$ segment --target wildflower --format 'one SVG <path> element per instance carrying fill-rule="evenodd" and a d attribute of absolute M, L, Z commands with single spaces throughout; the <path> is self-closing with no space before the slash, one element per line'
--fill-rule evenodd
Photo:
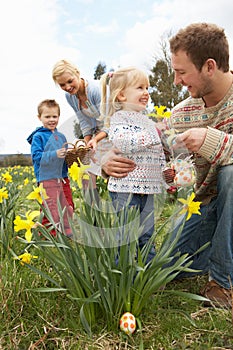
<path fill-rule="evenodd" d="M 167 109 L 166 106 L 155 106 L 154 109 L 155 109 L 157 113 L 157 117 L 166 118 L 170 118 L 171 114 L 171 112 L 165 110 Z"/>
<path fill-rule="evenodd" d="M 27 178 L 24 179 L 24 183 L 25 187 L 29 182 L 29 179 Z"/>
<path fill-rule="evenodd" d="M 154 112 L 147 115 L 150 116 L 158 118 L 170 118 L 171 114 L 171 112 L 170 111 L 166 111 L 167 108 L 168 107 L 160 105 L 162 106 L 154 106 L 154 111 L 155 109 L 156 113 Z"/>
<path fill-rule="evenodd" d="M 86 172 L 87 169 L 90 168 L 90 165 L 86 165 L 82 164 L 82 163 L 79 158 L 78 159 L 80 163 L 80 168 L 77 163 L 78 162 L 74 162 L 69 169 L 69 174 L 72 179 L 72 180 L 77 182 L 79 188 L 81 189 L 82 187 L 82 179 L 89 179 L 89 175 Z"/>
<path fill-rule="evenodd" d="M 20 261 L 20 262 L 22 266 L 26 263 L 26 264 L 30 264 L 32 259 L 36 259 L 39 257 L 37 256 L 31 255 L 30 253 L 26 252 L 14 258 L 15 259 L 21 260 Z"/>
<path fill-rule="evenodd" d="M 182 198 L 180 198 L 177 200 L 183 204 L 184 204 L 184 208 L 180 211 L 180 214 L 187 213 L 185 212 L 189 213 L 187 215 L 186 221 L 190 219 L 192 215 L 192 214 L 196 214 L 201 215 L 201 212 L 199 211 L 201 202 L 196 201 L 196 202 L 193 201 L 195 197 L 195 193 L 193 191 L 190 196 L 186 199 Z"/>
<path fill-rule="evenodd" d="M 3 174 L 2 175 L 3 180 L 4 179 L 6 183 L 11 182 L 12 182 L 12 177 L 8 171 Z"/>
<path fill-rule="evenodd" d="M 8 199 L 8 190 L 7 192 L 6 187 L 4 187 L 0 189 L 0 203 L 4 202 L 3 201 L 3 199 Z"/>
<path fill-rule="evenodd" d="M 25 198 L 30 199 L 36 199 L 41 205 L 43 201 L 44 200 L 49 198 L 46 193 L 46 191 L 43 187 L 43 184 L 40 184 L 40 186 L 35 188 L 36 187 L 32 187 L 35 189 Z"/>
<path fill-rule="evenodd" d="M 25 237 L 25 239 L 29 242 L 31 242 L 32 236 L 32 235 L 31 229 L 35 226 L 35 222 L 32 220 L 41 213 L 38 211 L 28 211 L 26 214 L 26 219 L 22 219 L 19 215 L 17 215 L 14 221 L 14 228 L 15 232 L 21 231 L 22 230 L 26 230 Z"/>

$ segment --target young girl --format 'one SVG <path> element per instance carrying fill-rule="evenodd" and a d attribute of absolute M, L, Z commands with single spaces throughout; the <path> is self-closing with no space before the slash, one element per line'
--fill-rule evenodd
<path fill-rule="evenodd" d="M 127 177 L 121 178 L 109 177 L 108 188 L 114 205 L 118 210 L 127 207 L 135 206 L 140 212 L 140 221 L 143 226 L 143 231 L 139 239 L 140 250 L 151 237 L 154 231 L 154 194 L 162 192 L 163 183 L 162 170 L 165 166 L 165 159 L 161 142 L 154 122 L 147 117 L 145 113 L 149 98 L 148 87 L 149 89 L 149 80 L 145 72 L 133 67 L 128 67 L 103 75 L 101 79 L 102 89 L 102 95 L 101 106 L 103 115 L 107 110 L 107 127 L 109 122 L 110 126 L 109 131 L 109 140 L 113 142 L 114 147 L 118 148 L 124 156 L 133 160 L 136 164 L 135 169 L 129 173 Z M 155 254 L 155 250 L 153 246 L 147 257 L 147 262 L 151 260 Z M 104 131 L 97 136 L 96 141 L 105 136 Z"/>

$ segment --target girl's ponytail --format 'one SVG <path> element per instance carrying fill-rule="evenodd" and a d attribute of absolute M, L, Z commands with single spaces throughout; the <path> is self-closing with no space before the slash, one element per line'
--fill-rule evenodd
<path fill-rule="evenodd" d="M 105 126 L 108 127 L 109 127 L 110 123 L 109 106 L 109 84 L 110 78 L 111 78 L 113 73 L 111 72 L 103 74 L 100 80 L 101 92 L 101 103 L 100 107 L 101 119 L 104 119 L 105 121 Z"/>

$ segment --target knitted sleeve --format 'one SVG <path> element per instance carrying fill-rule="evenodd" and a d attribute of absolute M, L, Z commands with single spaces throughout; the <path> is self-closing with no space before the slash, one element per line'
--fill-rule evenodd
<path fill-rule="evenodd" d="M 198 153 L 206 159 L 212 164 L 222 166 L 226 165 L 233 164 L 233 135 L 224 132 L 211 127 L 207 127 L 207 134 L 204 142 Z"/>

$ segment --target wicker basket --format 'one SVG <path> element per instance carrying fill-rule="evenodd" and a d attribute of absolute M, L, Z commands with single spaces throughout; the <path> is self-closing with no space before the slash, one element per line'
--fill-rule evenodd
<path fill-rule="evenodd" d="M 67 151 L 65 159 L 66 162 L 68 167 L 70 167 L 74 162 L 78 162 L 77 163 L 80 168 L 80 162 L 81 160 L 82 164 L 86 165 L 90 164 L 91 148 L 86 146 L 86 142 L 82 139 L 78 139 L 75 144 L 71 143 L 66 143 L 62 146 L 68 145 Z"/>

